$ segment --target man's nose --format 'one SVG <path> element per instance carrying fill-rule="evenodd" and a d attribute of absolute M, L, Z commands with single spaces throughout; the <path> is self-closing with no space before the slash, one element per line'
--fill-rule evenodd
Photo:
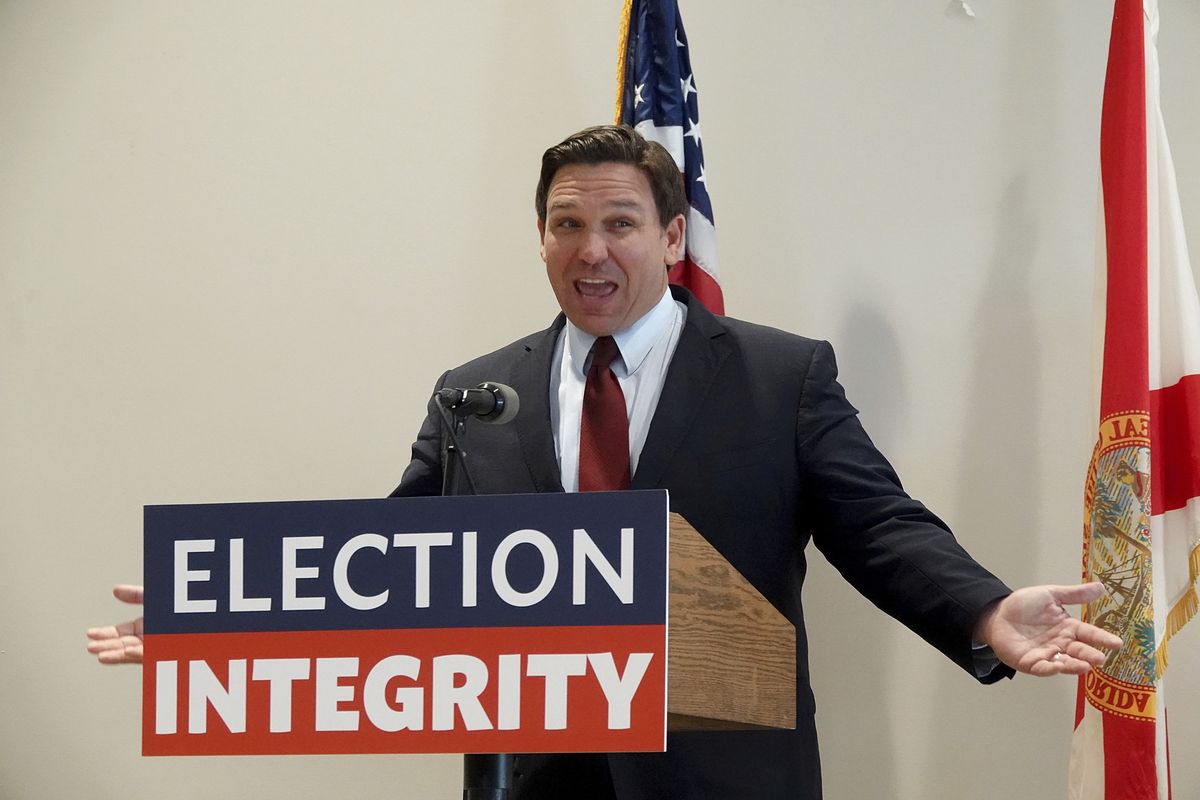
<path fill-rule="evenodd" d="M 607 240 L 602 231 L 590 230 L 584 233 L 579 252 L 581 260 L 589 264 L 595 264 L 606 260 L 608 251 Z"/>

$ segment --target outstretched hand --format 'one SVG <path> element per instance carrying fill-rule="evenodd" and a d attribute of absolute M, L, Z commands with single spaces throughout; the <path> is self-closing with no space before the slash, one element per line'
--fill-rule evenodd
<path fill-rule="evenodd" d="M 140 616 L 134 620 L 116 625 L 92 628 L 87 631 L 88 642 L 87 647 L 88 652 L 94 654 L 101 664 L 141 664 L 143 659 L 143 618 Z M 143 604 L 143 586 L 118 585 L 113 588 L 113 595 L 122 602 L 139 605 Z"/>
<path fill-rule="evenodd" d="M 1098 599 L 1104 593 L 1103 584 L 1096 582 L 1072 586 L 1045 585 L 1019 589 L 989 608 L 976 625 L 975 639 L 990 646 L 1000 660 L 1020 672 L 1037 676 L 1061 674 L 1085 674 L 1094 666 L 1101 666 L 1107 658 L 1106 650 L 1120 649 L 1122 640 L 1112 633 L 1074 618 L 1065 610 L 1064 605 L 1084 604 Z"/>

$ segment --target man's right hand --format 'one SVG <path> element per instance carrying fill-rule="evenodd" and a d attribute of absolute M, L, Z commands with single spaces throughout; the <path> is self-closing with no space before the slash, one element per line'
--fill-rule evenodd
<path fill-rule="evenodd" d="M 101 664 L 141 664 L 143 659 L 143 617 L 140 616 L 134 620 L 116 625 L 92 628 L 87 631 L 88 642 L 87 647 L 88 652 L 94 654 Z M 140 605 L 143 603 L 143 586 L 118 585 L 113 588 L 114 597 L 123 602 Z"/>

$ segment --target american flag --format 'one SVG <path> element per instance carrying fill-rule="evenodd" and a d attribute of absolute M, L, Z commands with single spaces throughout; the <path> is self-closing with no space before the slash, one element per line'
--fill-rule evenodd
<path fill-rule="evenodd" d="M 686 36 L 675 0 L 625 0 L 621 27 L 616 123 L 631 125 L 647 139 L 660 143 L 671 153 L 682 173 L 690 206 L 688 215 L 685 255 L 670 271 L 670 282 L 685 286 L 714 313 L 724 314 L 724 306 L 717 261 L 714 218 L 706 181 L 696 85 L 690 62 Z"/>

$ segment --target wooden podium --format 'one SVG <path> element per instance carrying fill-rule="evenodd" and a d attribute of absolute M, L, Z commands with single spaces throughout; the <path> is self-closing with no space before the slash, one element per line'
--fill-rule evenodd
<path fill-rule="evenodd" d="M 670 550 L 668 628 L 668 730 L 709 730 L 765 727 L 794 729 L 796 715 L 795 628 L 680 515 L 670 514 Z"/>

